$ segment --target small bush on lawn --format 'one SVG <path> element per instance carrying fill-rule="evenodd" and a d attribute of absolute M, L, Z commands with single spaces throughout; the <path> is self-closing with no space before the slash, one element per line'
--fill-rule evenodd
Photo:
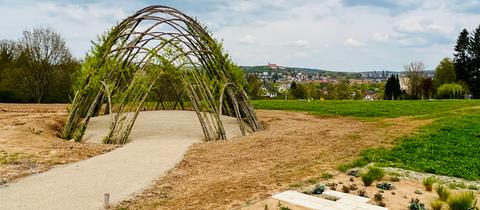
<path fill-rule="evenodd" d="M 433 184 L 438 181 L 437 180 L 434 176 L 431 176 L 424 178 L 422 182 L 422 183 L 425 187 L 427 192 L 428 191 L 432 191 L 433 187 Z"/>
<path fill-rule="evenodd" d="M 465 192 L 460 192 L 450 196 L 447 202 L 448 205 L 450 210 L 478 210 L 477 206 L 476 208 L 476 203 L 477 201 L 474 193 L 470 191 L 463 191 Z"/>
<path fill-rule="evenodd" d="M 362 182 L 363 182 L 365 186 L 369 186 L 375 181 L 375 177 L 372 175 L 368 173 L 364 174 L 361 175 Z"/>
<path fill-rule="evenodd" d="M 431 202 L 431 206 L 432 210 L 441 210 L 443 206 L 443 201 L 436 199 L 438 200 L 434 200 Z"/>
<path fill-rule="evenodd" d="M 422 202 L 421 204 L 418 198 L 412 199 L 414 198 L 412 198 L 409 205 L 408 209 L 411 210 L 426 210 L 426 208 L 424 204 Z"/>
<path fill-rule="evenodd" d="M 439 200 L 444 202 L 448 200 L 448 199 L 451 194 L 450 190 L 444 186 L 442 185 L 437 185 L 436 190 L 435 188 L 436 193 L 439 198 Z"/>

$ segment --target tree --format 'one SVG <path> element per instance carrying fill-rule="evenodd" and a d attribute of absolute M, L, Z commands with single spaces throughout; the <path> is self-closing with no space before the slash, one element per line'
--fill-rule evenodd
<path fill-rule="evenodd" d="M 299 99 L 307 99 L 309 96 L 305 87 L 301 84 L 297 84 L 296 82 L 292 82 L 291 86 L 290 87 L 290 93 L 294 98 Z"/>
<path fill-rule="evenodd" d="M 16 44 L 14 41 L 6 40 L 0 40 L 0 102 L 13 102 L 17 100 L 16 91 L 12 89 L 12 84 L 16 83 L 10 79 L 14 66 L 14 62 L 17 56 Z"/>
<path fill-rule="evenodd" d="M 468 83 L 469 72 L 468 68 L 470 59 L 467 51 L 469 47 L 470 43 L 469 36 L 469 32 L 465 29 L 464 28 L 457 39 L 457 41 L 456 45 L 454 49 L 454 62 L 456 77 L 456 79 L 463 81 L 466 83 Z"/>
<path fill-rule="evenodd" d="M 386 84 L 385 87 L 384 96 L 384 100 L 397 100 L 401 93 L 399 80 L 397 75 L 397 78 L 396 76 L 392 74 L 388 79 Z"/>
<path fill-rule="evenodd" d="M 434 91 L 434 88 L 432 78 L 428 77 L 424 77 L 426 78 L 423 78 L 421 83 L 422 93 L 422 99 L 431 99 L 432 95 Z"/>
<path fill-rule="evenodd" d="M 448 83 L 452 83 L 456 82 L 456 78 L 455 65 L 451 59 L 449 58 L 444 58 L 436 68 L 434 79 L 434 83 L 436 87 L 438 87 L 444 84 Z"/>
<path fill-rule="evenodd" d="M 464 93 L 465 93 L 464 89 L 460 84 L 452 83 L 448 83 L 440 86 L 437 90 L 437 98 L 444 99 L 449 99 L 462 98 Z"/>
<path fill-rule="evenodd" d="M 480 98 L 480 24 L 475 30 L 470 38 L 469 46 L 468 46 L 467 50 L 470 57 L 468 65 L 467 72 L 468 77 L 466 81 L 467 81 L 470 91 L 473 94 L 474 98 Z"/>
<path fill-rule="evenodd" d="M 410 95 L 412 99 L 416 99 L 420 98 L 422 91 L 422 86 L 421 88 L 423 78 L 425 77 L 425 65 L 421 62 L 411 62 L 411 63 L 404 66 L 405 71 L 405 75 L 407 79 L 408 80 L 406 84 L 407 88 L 407 91 Z"/>
<path fill-rule="evenodd" d="M 246 77 L 246 82 L 245 89 L 250 98 L 255 99 L 259 98 L 259 93 L 263 83 L 261 80 L 259 80 L 257 76 L 253 74 L 248 74 Z"/>
<path fill-rule="evenodd" d="M 16 80 L 27 95 L 34 101 L 38 103 L 43 102 L 47 99 L 54 101 L 58 98 L 67 99 L 71 88 L 71 77 L 73 72 L 77 70 L 78 66 L 77 62 L 73 59 L 71 54 L 64 41 L 59 34 L 50 29 L 36 28 L 31 31 L 24 31 L 22 39 L 18 42 L 19 54 L 16 64 L 18 68 L 17 76 Z"/>

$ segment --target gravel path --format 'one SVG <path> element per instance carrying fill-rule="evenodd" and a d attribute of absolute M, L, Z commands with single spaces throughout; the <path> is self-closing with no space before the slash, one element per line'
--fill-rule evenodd
<path fill-rule="evenodd" d="M 111 152 L 72 164 L 57 167 L 43 173 L 27 177 L 9 185 L 5 185 L 0 188 L 0 209 L 103 209 L 104 193 L 110 193 L 110 202 L 114 203 L 126 199 L 135 194 L 141 192 L 160 176 L 180 162 L 189 146 L 203 139 L 203 134 L 197 118 L 194 112 L 186 111 L 153 111 L 149 112 L 141 112 L 130 137 L 133 141 Z M 109 120 L 108 116 L 93 118 L 85 135 L 85 140 L 93 142 L 99 142 L 106 132 L 106 126 Z M 224 125 L 229 138 L 240 134 L 236 118 L 224 117 Z"/>

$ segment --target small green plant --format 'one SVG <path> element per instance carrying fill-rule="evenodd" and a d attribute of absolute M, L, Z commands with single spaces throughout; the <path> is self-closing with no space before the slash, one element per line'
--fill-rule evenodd
<path fill-rule="evenodd" d="M 470 191 L 463 191 L 465 192 L 460 192 L 450 196 L 446 203 L 447 203 L 448 206 L 450 210 L 478 210 L 477 206 L 476 208 L 476 203 L 477 201 L 474 193 Z"/>
<path fill-rule="evenodd" d="M 371 174 L 374 178 L 375 180 L 380 181 L 385 175 L 385 173 L 383 169 L 376 167 L 372 166 L 367 169 L 369 169 L 367 173 Z"/>
<path fill-rule="evenodd" d="M 421 203 L 418 198 L 412 198 L 409 205 L 408 209 L 411 210 L 426 210 L 425 204 Z"/>
<path fill-rule="evenodd" d="M 390 190 L 395 189 L 395 186 L 390 183 L 384 182 L 380 183 L 379 183 L 375 186 L 378 188 L 385 190 Z"/>
<path fill-rule="evenodd" d="M 322 173 L 320 177 L 323 179 L 327 180 L 333 178 L 333 175 L 327 172 L 323 172 L 325 173 Z"/>
<path fill-rule="evenodd" d="M 457 187 L 462 189 L 466 189 L 467 186 L 466 185 L 464 182 L 461 182 L 457 184 Z"/>
<path fill-rule="evenodd" d="M 435 200 L 434 200 L 430 203 L 432 210 L 441 210 L 442 208 L 444 203 L 443 202 L 443 201 L 437 199 Z"/>
<path fill-rule="evenodd" d="M 312 194 L 322 194 L 325 190 L 326 186 L 325 188 L 325 185 L 318 185 L 313 189 Z"/>
<path fill-rule="evenodd" d="M 448 200 L 448 199 L 451 194 L 451 193 L 445 186 L 441 185 L 437 185 L 435 190 L 437 195 L 439 198 L 439 200 L 444 202 Z"/>
<path fill-rule="evenodd" d="M 426 189 L 426 191 L 432 191 L 433 187 L 433 184 L 438 181 L 437 180 L 434 176 L 431 176 L 424 178 L 422 182 L 422 183 Z"/>
<path fill-rule="evenodd" d="M 372 175 L 368 173 L 364 174 L 361 175 L 362 182 L 363 182 L 365 186 L 369 186 L 375 181 L 375 177 Z"/>

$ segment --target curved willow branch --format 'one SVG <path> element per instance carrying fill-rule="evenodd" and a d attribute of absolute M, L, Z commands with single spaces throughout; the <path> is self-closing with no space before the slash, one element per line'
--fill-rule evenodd
<path fill-rule="evenodd" d="M 243 89 L 237 82 L 244 78 L 234 78 L 235 66 L 223 50 L 221 44 L 211 37 L 205 28 L 193 18 L 173 8 L 164 6 L 151 6 L 140 10 L 114 27 L 94 45 L 84 62 L 77 84 L 82 84 L 75 88 L 75 97 L 63 132 L 64 138 L 69 139 L 73 137 L 80 141 L 91 117 L 99 112 L 95 109 L 105 103 L 111 116 L 110 132 L 103 142 L 122 144 L 128 142 L 128 138 L 139 112 L 144 109 L 149 102 L 157 102 L 156 108 L 160 108 L 158 102 L 162 104 L 161 108 L 167 109 L 169 103 L 171 109 L 176 109 L 179 101 L 182 109 L 187 109 L 195 111 L 202 127 L 206 141 L 212 140 L 227 139 L 221 118 L 222 113 L 237 118 L 242 135 L 245 135 L 245 122 L 254 132 L 262 129 L 251 104 Z"/>

